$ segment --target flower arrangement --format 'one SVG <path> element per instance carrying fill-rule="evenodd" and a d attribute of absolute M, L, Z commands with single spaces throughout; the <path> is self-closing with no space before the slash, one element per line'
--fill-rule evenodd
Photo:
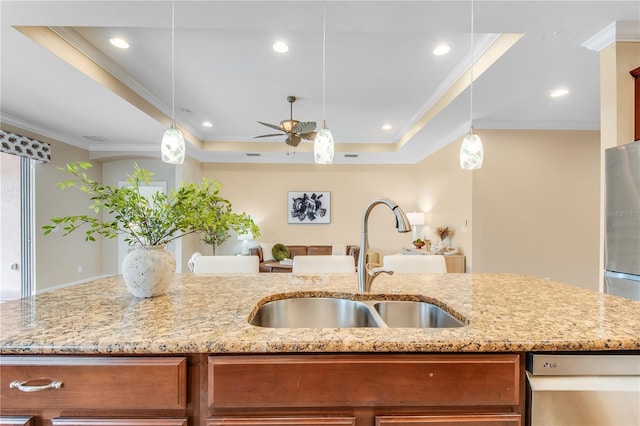
<path fill-rule="evenodd" d="M 437 229 L 437 233 L 442 241 L 447 238 L 451 238 L 453 235 L 453 231 L 448 228 L 448 226 L 439 226 Z"/>
<path fill-rule="evenodd" d="M 75 177 L 57 184 L 62 189 L 74 187 L 91 195 L 92 204 L 88 207 L 96 214 L 104 210 L 112 219 L 86 215 L 77 215 L 51 218 L 51 225 L 43 226 L 45 236 L 50 233 L 59 225 L 64 225 L 64 236 L 84 226 L 86 241 L 95 241 L 95 234 L 108 238 L 115 238 L 119 235 L 123 235 L 126 242 L 132 245 L 143 246 L 163 245 L 173 240 L 195 232 L 206 232 L 217 226 L 241 230 L 248 229 L 257 235 L 257 228 L 251 219 L 242 214 L 240 218 L 232 215 L 230 202 L 218 195 L 222 186 L 219 182 L 205 179 L 199 184 L 183 185 L 167 194 L 163 192 L 156 192 L 148 198 L 141 194 L 140 187 L 150 183 L 154 173 L 135 166 L 133 174 L 127 177 L 128 185 L 122 187 L 106 185 L 89 178 L 84 171 L 93 166 L 87 162 L 69 163 L 62 169 Z"/>

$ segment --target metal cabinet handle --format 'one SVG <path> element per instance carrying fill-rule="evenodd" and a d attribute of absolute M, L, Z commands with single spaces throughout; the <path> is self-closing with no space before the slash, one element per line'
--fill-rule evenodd
<path fill-rule="evenodd" d="M 60 389 L 63 384 L 61 381 L 52 381 L 46 385 L 36 386 L 30 386 L 25 384 L 29 381 L 12 381 L 9 386 L 11 389 L 16 388 L 20 391 L 25 392 L 34 392 L 49 389 Z"/>

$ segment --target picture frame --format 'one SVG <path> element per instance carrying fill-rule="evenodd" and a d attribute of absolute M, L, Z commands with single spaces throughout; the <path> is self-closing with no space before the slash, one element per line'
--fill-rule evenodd
<path fill-rule="evenodd" d="M 327 191 L 289 191 L 287 204 L 288 224 L 329 224 L 331 215 L 331 194 Z"/>

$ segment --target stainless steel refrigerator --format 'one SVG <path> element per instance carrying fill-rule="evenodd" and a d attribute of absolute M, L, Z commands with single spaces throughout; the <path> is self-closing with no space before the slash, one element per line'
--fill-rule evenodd
<path fill-rule="evenodd" d="M 604 292 L 640 301 L 640 140 L 632 143 L 605 150 L 605 258 Z"/>

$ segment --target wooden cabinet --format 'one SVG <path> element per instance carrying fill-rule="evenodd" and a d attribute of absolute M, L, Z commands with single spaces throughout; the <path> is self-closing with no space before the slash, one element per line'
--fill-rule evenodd
<path fill-rule="evenodd" d="M 355 417 L 308 416 L 306 417 L 224 417 L 207 419 L 206 426 L 256 426 L 269 425 L 292 426 L 356 426 Z"/>
<path fill-rule="evenodd" d="M 466 273 L 466 257 L 463 255 L 448 255 L 444 257 L 448 273 Z"/>
<path fill-rule="evenodd" d="M 520 426 L 524 403 L 524 364 L 522 354 L 322 354 L 224 355 L 186 354 L 182 356 L 113 356 L 0 356 L 0 425 L 59 426 L 245 426 L 271 425 L 294 426 L 487 426 Z"/>
<path fill-rule="evenodd" d="M 375 426 L 521 426 L 521 419 L 519 415 L 507 414 L 475 414 L 473 415 L 445 415 L 423 416 L 382 416 L 376 417 Z"/>
<path fill-rule="evenodd" d="M 421 425 L 455 424 L 466 425 L 520 425 L 523 402 L 523 367 L 520 354 L 476 354 L 472 355 L 452 354 L 385 354 L 343 355 L 209 356 L 207 411 L 209 425 L 218 425 L 236 419 L 243 425 L 252 425 L 250 414 L 263 418 L 312 416 L 322 414 L 326 416 L 354 416 L 357 424 L 402 425 L 408 424 Z M 296 422 L 292 424 L 315 424 Z"/>
<path fill-rule="evenodd" d="M 1 356 L 0 361 L 0 404 L 3 416 L 18 415 L 33 415 L 37 425 L 46 420 L 46 424 L 63 425 L 156 425 L 175 426 L 186 425 L 187 391 L 187 362 L 185 357 L 92 357 L 60 356 Z"/>

